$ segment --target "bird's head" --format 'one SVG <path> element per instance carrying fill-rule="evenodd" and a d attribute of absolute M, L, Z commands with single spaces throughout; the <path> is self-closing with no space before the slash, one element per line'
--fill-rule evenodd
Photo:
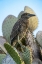
<path fill-rule="evenodd" d="M 21 16 L 21 18 L 24 18 L 29 19 L 31 17 L 35 16 L 35 14 L 25 13 L 24 12 Z"/>

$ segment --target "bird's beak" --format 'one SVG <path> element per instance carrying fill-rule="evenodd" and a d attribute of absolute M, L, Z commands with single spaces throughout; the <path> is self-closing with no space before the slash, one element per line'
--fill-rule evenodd
<path fill-rule="evenodd" d="M 37 16 L 34 14 L 28 14 L 28 18 L 32 17 L 33 16 Z"/>

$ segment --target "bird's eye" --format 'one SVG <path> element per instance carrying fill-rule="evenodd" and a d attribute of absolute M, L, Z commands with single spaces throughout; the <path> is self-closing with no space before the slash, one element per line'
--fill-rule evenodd
<path fill-rule="evenodd" d="M 26 15 L 27 15 L 27 14 L 26 13 Z"/>
<path fill-rule="evenodd" d="M 27 15 L 26 13 L 25 15 Z"/>

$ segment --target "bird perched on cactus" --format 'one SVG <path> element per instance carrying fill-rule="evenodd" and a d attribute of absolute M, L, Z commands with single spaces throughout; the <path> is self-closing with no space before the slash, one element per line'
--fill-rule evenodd
<path fill-rule="evenodd" d="M 28 26 L 31 32 L 32 31 L 33 32 L 36 28 L 37 30 L 38 24 L 38 18 L 34 10 L 31 8 L 27 6 L 25 6 L 24 9 L 24 13 L 27 13 L 34 14 L 36 15 L 30 18 L 29 19 L 29 25 Z"/>
<path fill-rule="evenodd" d="M 20 16 L 22 17 L 17 21 L 13 27 L 10 37 L 11 41 L 11 45 L 12 43 L 13 45 L 17 42 L 18 42 L 18 35 L 20 40 L 25 36 L 26 32 L 28 29 L 28 23 L 29 23 L 28 19 L 31 17 L 36 16 L 33 14 L 28 13 L 24 13 Z M 13 43 L 14 41 L 14 44 Z"/>

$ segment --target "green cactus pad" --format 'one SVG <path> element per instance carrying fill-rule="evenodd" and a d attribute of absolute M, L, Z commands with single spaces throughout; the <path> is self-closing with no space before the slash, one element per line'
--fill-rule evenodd
<path fill-rule="evenodd" d="M 25 63 L 26 64 L 32 64 L 32 55 L 31 51 L 29 47 L 28 48 L 26 47 L 23 52 L 22 56 Z"/>
<path fill-rule="evenodd" d="M 42 47 L 42 31 L 38 31 L 36 35 L 36 38 L 40 46 Z"/>
<path fill-rule="evenodd" d="M 14 48 L 9 44 L 5 43 L 4 46 L 5 47 L 7 51 L 13 59 L 17 64 L 22 64 L 23 63 L 24 64 L 24 62 L 22 62 L 22 61 L 17 51 L 18 50 L 14 50 L 16 49 Z"/>
<path fill-rule="evenodd" d="M 25 63 L 26 64 L 32 64 L 32 51 L 31 47 L 22 45 L 21 41 L 19 39 L 18 42 L 20 44 L 22 51 L 21 55 L 23 60 Z"/>
<path fill-rule="evenodd" d="M 12 15 L 8 15 L 4 20 L 2 25 L 2 29 L 3 35 L 8 42 L 10 43 L 10 35 L 14 24 L 16 23 L 17 19 L 16 17 Z"/>

